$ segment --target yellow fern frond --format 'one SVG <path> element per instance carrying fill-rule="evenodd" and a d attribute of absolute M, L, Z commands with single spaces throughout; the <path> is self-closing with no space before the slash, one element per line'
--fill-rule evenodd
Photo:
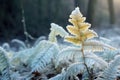
<path fill-rule="evenodd" d="M 87 23 L 80 23 L 78 24 L 79 26 L 80 31 L 85 32 L 83 31 L 89 30 L 87 29 L 91 27 L 91 24 Z"/>
<path fill-rule="evenodd" d="M 77 21 L 74 19 L 69 19 L 69 22 L 73 24 L 74 26 L 78 28 Z"/>
<path fill-rule="evenodd" d="M 89 30 L 85 32 L 84 35 L 87 39 L 90 39 L 94 37 L 97 37 L 96 31 L 95 33 L 93 30 Z"/>
<path fill-rule="evenodd" d="M 69 20 L 70 23 L 70 19 L 75 20 L 77 22 L 81 22 L 81 23 L 85 21 L 87 19 L 85 17 L 81 17 L 77 16 L 75 17 L 71 17 Z M 72 16 L 72 15 L 71 14 L 71 16 Z"/>
<path fill-rule="evenodd" d="M 75 35 L 79 35 L 80 34 L 79 30 L 75 27 L 71 25 L 69 25 L 68 24 L 67 29 L 71 34 Z"/>
<path fill-rule="evenodd" d="M 65 41 L 70 42 L 77 45 L 81 44 L 83 42 L 81 40 L 75 37 L 70 36 L 66 36 L 68 37 L 65 37 Z"/>
<path fill-rule="evenodd" d="M 79 43 L 80 44 L 84 42 L 88 39 L 90 39 L 94 37 L 97 37 L 97 33 L 96 33 L 92 30 L 88 29 L 91 27 L 91 24 L 85 22 L 85 18 L 86 20 L 85 16 L 84 18 L 80 11 L 78 7 L 76 8 L 74 9 L 76 10 L 73 10 L 70 16 L 69 22 L 73 24 L 74 25 L 69 25 L 67 26 L 67 30 L 68 30 L 70 34 L 72 34 L 73 37 L 70 36 L 64 39 L 67 39 L 65 40 L 74 44 L 78 44 Z"/>
<path fill-rule="evenodd" d="M 76 18 L 76 19 L 80 17 L 84 17 L 83 16 L 80 11 L 78 6 L 77 8 L 74 9 L 76 10 L 73 10 L 70 16 L 70 18 Z"/>

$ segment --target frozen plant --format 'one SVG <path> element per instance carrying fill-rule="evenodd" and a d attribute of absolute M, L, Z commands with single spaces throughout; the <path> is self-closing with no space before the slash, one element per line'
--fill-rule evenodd
<path fill-rule="evenodd" d="M 67 33 L 61 26 L 60 26 L 54 23 L 51 23 L 51 27 L 50 29 L 51 31 L 48 37 L 48 41 L 47 39 L 42 39 L 41 41 L 41 38 L 36 41 L 33 46 L 27 48 L 25 43 L 18 40 L 14 40 L 13 42 L 17 42 L 20 46 L 22 49 L 17 52 L 11 53 L 8 51 L 1 48 L 0 49 L 0 80 L 50 80 L 95 80 L 97 77 L 97 80 L 107 80 L 107 79 L 111 80 L 116 79 L 119 75 L 119 62 L 120 56 L 116 52 L 114 55 L 114 51 L 117 49 L 113 47 L 98 40 L 93 39 L 94 37 L 98 37 L 97 33 L 93 30 L 90 29 L 91 25 L 84 20 L 87 18 L 83 17 L 83 16 L 78 7 L 74 9 L 70 15 L 70 17 L 69 21 L 71 24 L 66 27 L 68 31 Z M 71 45 L 61 44 L 57 41 L 57 37 L 55 37 L 59 35 L 63 38 L 65 42 L 70 43 L 71 43 Z M 109 51 L 111 51 L 111 57 L 109 62 L 107 62 L 107 56 L 110 56 Z M 100 56 L 96 54 L 97 52 L 101 52 L 101 56 Z M 13 55 L 9 59 L 9 57 L 8 53 Z M 113 60 L 111 59 L 113 59 L 116 54 L 118 56 Z M 113 69 L 115 70 L 113 72 L 112 68 Z M 108 76 L 111 75 L 111 77 Z"/>

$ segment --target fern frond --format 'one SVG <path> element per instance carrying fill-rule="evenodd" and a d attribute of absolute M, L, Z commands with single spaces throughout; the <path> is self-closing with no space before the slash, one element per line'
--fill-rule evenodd
<path fill-rule="evenodd" d="M 56 42 L 57 40 L 56 41 L 56 36 L 59 35 L 62 37 L 64 37 L 68 35 L 68 33 L 60 26 L 54 23 L 51 23 L 51 30 L 50 28 L 51 31 L 49 35 L 49 40 L 52 42 Z"/>
<path fill-rule="evenodd" d="M 17 71 L 18 72 L 13 72 L 11 75 L 11 80 L 15 80 L 19 78 L 20 77 L 20 73 Z"/>
<path fill-rule="evenodd" d="M 110 43 L 111 41 L 111 40 L 104 37 L 99 37 L 99 40 L 105 43 Z"/>
<path fill-rule="evenodd" d="M 95 80 L 116 80 L 117 78 L 117 74 L 118 76 L 117 72 L 120 72 L 119 68 L 120 66 L 120 55 L 117 55 L 113 61 L 111 61 L 109 65 L 99 77 L 99 78 Z"/>
<path fill-rule="evenodd" d="M 66 76 L 66 72 L 63 72 L 49 79 L 50 80 L 68 80 Z"/>
<path fill-rule="evenodd" d="M 84 51 L 93 51 L 94 52 L 99 51 L 97 52 L 101 51 L 100 52 L 105 50 L 106 49 L 115 50 L 117 49 L 113 47 L 104 43 L 94 40 L 91 40 L 84 42 L 84 46 L 83 47 Z"/>
<path fill-rule="evenodd" d="M 85 62 L 88 67 L 93 68 L 94 65 L 94 68 L 98 68 L 102 70 L 104 70 L 108 65 L 108 63 L 104 60 L 93 53 L 85 53 L 85 58 L 86 58 Z"/>
<path fill-rule="evenodd" d="M 32 70 L 32 72 L 36 72 L 35 71 L 42 73 L 47 72 L 52 68 L 53 68 L 53 63 L 56 55 L 58 54 L 59 50 L 58 46 L 55 44 L 51 42 L 46 42 L 46 44 L 45 45 L 41 45 L 41 46 L 45 46 L 45 48 L 41 48 L 43 49 L 35 56 L 36 57 L 31 60 L 32 62 L 30 66 L 31 66 Z M 32 56 L 31 57 L 32 59 Z"/>
<path fill-rule="evenodd" d="M 16 67 L 20 65 L 20 63 L 28 64 L 27 63 L 27 61 L 32 54 L 36 54 L 34 50 L 36 48 L 30 48 L 17 52 L 14 53 L 13 57 L 10 62 L 11 62 L 11 65 L 15 67 L 16 65 Z"/>
<path fill-rule="evenodd" d="M 14 43 L 19 45 L 18 46 L 20 47 L 20 50 L 26 49 L 27 48 L 26 44 L 22 41 L 18 39 L 14 39 L 10 42 Z"/>
<path fill-rule="evenodd" d="M 9 71 L 10 73 L 9 68 L 9 63 L 5 54 L 7 53 L 0 47 L 0 72 L 1 76 L 0 80 L 11 80 L 10 78 L 10 74 Z"/>
<path fill-rule="evenodd" d="M 79 45 L 86 41 L 87 40 L 92 38 L 97 37 L 97 33 L 94 31 L 89 29 L 91 26 L 91 24 L 85 22 L 85 19 L 81 13 L 78 7 L 76 8 L 74 9 L 76 10 L 73 10 L 70 16 L 69 22 L 70 22 L 74 25 L 69 25 L 67 26 L 67 30 L 68 30 L 71 35 L 72 33 L 72 36 L 70 35 L 66 37 L 65 36 L 65 41 L 70 42 L 74 44 Z"/>
<path fill-rule="evenodd" d="M 80 34 L 79 30 L 75 27 L 71 25 L 69 25 L 68 24 L 67 29 L 72 35 L 79 35 Z"/>
<path fill-rule="evenodd" d="M 50 79 L 51 80 L 74 80 L 76 78 L 78 80 L 79 80 L 77 77 L 77 75 L 81 73 L 82 75 L 86 70 L 86 68 L 83 62 L 81 60 L 78 62 L 73 63 L 70 65 L 69 66 L 66 71 L 65 71 L 60 74 L 59 74 L 56 76 Z M 86 65 L 90 68 L 94 68 L 92 67 L 97 68 L 98 68 L 98 67 L 102 69 L 105 69 L 107 66 L 108 65 L 107 62 L 106 62 L 102 59 L 96 56 L 97 55 L 89 56 L 91 54 L 85 56 L 86 60 Z"/>
<path fill-rule="evenodd" d="M 31 72 L 24 72 L 20 73 L 20 71 L 15 71 L 17 72 L 12 72 L 11 75 L 11 80 L 32 80 L 30 79 L 34 76 L 29 73 Z"/>
<path fill-rule="evenodd" d="M 80 73 L 83 73 L 85 70 L 85 65 L 84 64 L 80 62 L 77 62 L 72 64 L 67 68 L 66 72 L 67 74 L 65 75 L 70 76 L 74 76 Z"/>
<path fill-rule="evenodd" d="M 64 66 L 68 66 L 68 64 L 73 63 L 77 57 L 81 57 L 82 55 L 80 48 L 73 47 L 69 47 L 67 48 L 66 48 L 59 52 L 59 53 L 56 58 L 56 67 L 58 67 L 60 65 Z"/>
<path fill-rule="evenodd" d="M 79 39 L 73 36 L 66 36 L 65 39 L 65 41 L 70 42 L 74 44 L 79 45 L 82 43 L 82 39 L 80 37 Z M 81 39 L 81 40 L 80 41 L 80 39 Z"/>
<path fill-rule="evenodd" d="M 82 53 L 79 47 L 78 48 L 76 47 L 70 47 L 66 49 L 65 49 L 60 52 L 59 51 L 59 55 L 58 53 L 56 60 L 57 58 L 56 63 L 56 67 L 63 65 L 62 66 L 62 67 L 67 66 L 72 63 L 79 62 L 83 62 L 83 58 Z M 107 63 L 107 62 L 102 59 L 94 54 L 95 53 L 85 52 L 84 57 L 86 58 L 85 61 L 87 65 L 87 66 L 92 67 L 93 67 L 93 66 L 97 68 L 97 67 L 101 69 L 102 69 L 106 68 L 108 64 Z"/>
<path fill-rule="evenodd" d="M 2 48 L 6 51 L 7 51 L 5 54 L 7 58 L 11 59 L 14 53 L 11 49 L 9 43 L 3 43 Z"/>
<path fill-rule="evenodd" d="M 98 36 L 96 32 L 92 30 L 86 30 L 88 31 L 84 32 L 84 36 L 88 39 L 90 39 Z"/>
<path fill-rule="evenodd" d="M 44 52 L 47 51 L 48 48 L 53 47 L 50 45 L 52 45 L 57 48 L 59 47 L 55 44 L 51 42 L 44 40 L 42 41 L 41 41 L 34 47 L 26 49 L 22 51 L 16 52 L 15 55 L 14 54 L 12 61 L 11 59 L 11 63 L 13 66 L 17 66 L 21 64 L 20 63 L 28 64 L 31 65 L 31 63 L 35 58 L 36 60 L 36 56 L 39 54 L 42 54 L 43 56 L 42 52 L 46 53 Z"/>
<path fill-rule="evenodd" d="M 9 43 L 3 43 L 2 48 L 6 50 L 6 51 L 10 51 L 10 47 Z"/>
<path fill-rule="evenodd" d="M 21 51 L 17 52 L 14 54 L 13 59 L 11 60 L 11 63 L 13 66 L 17 66 L 20 65 L 21 62 L 25 64 L 29 64 L 29 62 L 28 61 L 30 61 L 31 62 L 31 58 L 30 57 L 32 56 L 32 60 L 36 56 L 36 54 L 38 54 L 40 51 L 46 47 L 44 46 L 43 45 L 47 45 L 45 40 L 45 41 L 44 40 L 38 43 L 35 47 L 32 47 L 32 48 L 28 48 L 24 50 L 21 50 Z M 42 46 L 41 46 L 42 45 Z"/>
<path fill-rule="evenodd" d="M 40 41 L 48 39 L 44 36 L 40 36 L 35 42 L 33 46 L 37 46 L 35 45 L 39 44 Z"/>
<path fill-rule="evenodd" d="M 119 49 L 117 50 L 105 50 L 102 56 L 100 56 L 104 58 L 102 59 L 104 59 L 109 62 L 109 61 L 113 60 L 115 56 L 120 54 L 120 50 Z"/>
<path fill-rule="evenodd" d="M 76 63 L 72 64 L 68 67 L 66 71 L 64 70 L 62 70 L 62 72 L 54 77 L 53 77 L 48 80 L 79 80 L 77 76 L 75 76 L 79 73 L 82 73 L 83 72 L 85 67 L 84 68 L 84 64 L 80 63 Z M 64 68 L 63 67 L 63 69 L 64 69 Z"/>
<path fill-rule="evenodd" d="M 91 26 L 91 24 L 87 23 L 78 23 L 78 24 L 80 27 L 80 31 L 84 32 L 88 30 Z"/>
<path fill-rule="evenodd" d="M 65 77 L 69 77 L 72 78 L 70 80 L 73 80 L 74 77 L 77 76 L 78 74 L 84 74 L 87 71 L 86 68 L 83 62 L 77 62 L 70 65 L 70 66 L 67 68 Z M 86 60 L 86 64 L 89 69 L 93 69 L 94 67 L 95 69 L 99 67 L 100 68 L 100 67 L 102 68 L 105 69 L 105 67 L 107 67 L 107 63 L 101 59 L 97 59 L 97 56 L 96 59 L 95 58 L 91 57 L 91 60 L 90 57 L 89 58 L 86 57 L 87 60 Z M 102 66 L 104 66 L 104 68 Z M 86 75 L 85 77 L 87 77 Z M 84 79 L 82 78 L 82 79 Z M 104 64 L 105 63 L 105 64 Z M 103 65 L 102 64 L 103 64 Z M 69 80 L 69 79 L 68 79 Z M 78 80 L 79 80 L 79 79 Z"/>

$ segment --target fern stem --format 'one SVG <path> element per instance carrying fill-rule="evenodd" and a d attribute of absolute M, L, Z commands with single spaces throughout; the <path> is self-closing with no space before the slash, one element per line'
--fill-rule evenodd
<path fill-rule="evenodd" d="M 84 50 L 83 46 L 85 45 L 83 44 L 82 43 L 81 53 L 82 51 L 83 62 L 87 70 L 89 76 L 89 80 L 94 80 L 92 77 L 88 67 L 85 60 Z"/>

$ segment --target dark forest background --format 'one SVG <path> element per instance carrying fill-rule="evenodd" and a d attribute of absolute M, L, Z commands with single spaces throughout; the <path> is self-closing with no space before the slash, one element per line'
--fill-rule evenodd
<path fill-rule="evenodd" d="M 34 37 L 37 38 L 42 35 L 47 36 L 50 30 L 49 31 L 50 25 L 50 23 L 53 22 L 62 26 L 65 28 L 68 23 L 68 19 L 71 12 L 76 6 L 80 7 L 80 9 L 83 14 L 83 15 L 87 17 L 87 21 L 92 24 L 92 27 L 99 28 L 101 24 L 119 25 L 120 21 L 120 12 L 119 7 L 120 1 L 118 0 L 0 0 L 0 40 L 3 41 L 8 41 L 12 39 L 17 38 L 23 40 L 25 40 L 24 28 L 23 21 L 23 16 L 25 19 L 25 24 L 27 32 Z"/>

